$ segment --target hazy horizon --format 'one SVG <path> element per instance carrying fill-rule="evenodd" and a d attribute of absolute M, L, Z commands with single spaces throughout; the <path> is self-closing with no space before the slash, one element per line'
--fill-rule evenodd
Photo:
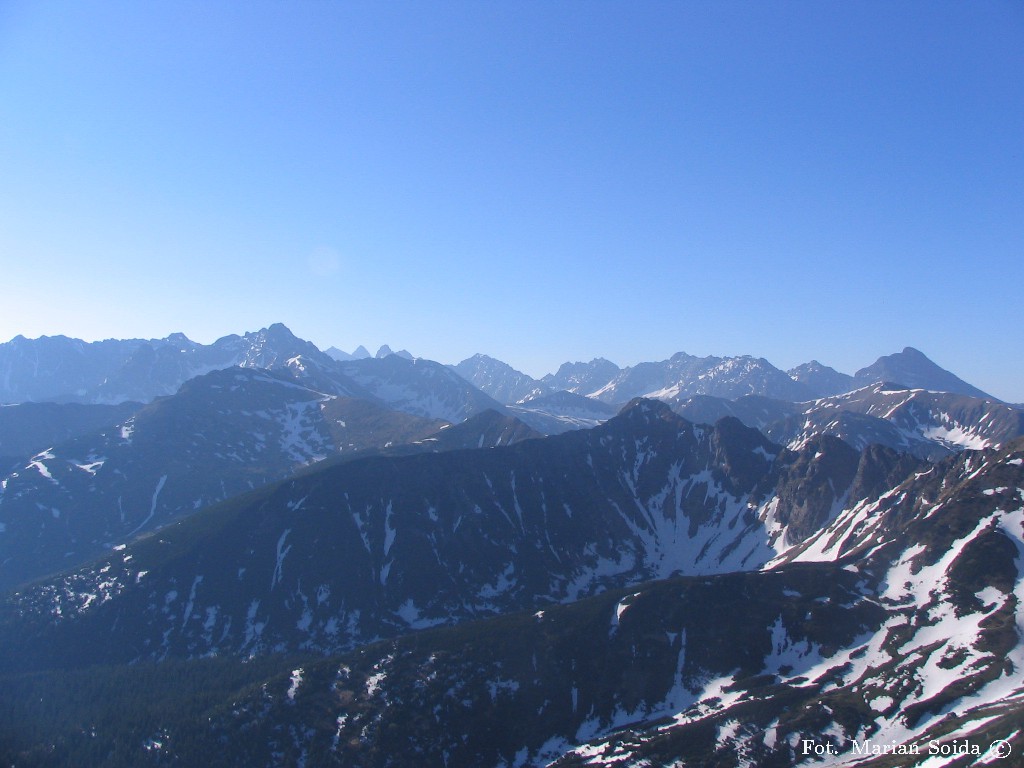
<path fill-rule="evenodd" d="M 507 360 L 499 358 L 485 351 L 479 350 L 458 360 L 426 358 L 447 365 L 455 365 L 477 354 L 483 354 L 509 364 L 513 368 L 538 380 L 542 379 L 545 375 L 556 373 L 561 363 L 590 362 L 594 357 L 585 359 L 568 356 L 550 370 L 536 371 L 527 370 Z M 319 349 L 324 352 L 333 347 L 350 354 L 362 346 L 374 357 L 385 344 L 394 352 L 406 351 L 418 358 L 428 357 L 419 354 L 414 350 L 408 350 L 401 345 L 391 344 L 386 341 L 374 344 L 354 344 L 347 348 L 331 343 L 320 343 L 296 333 L 298 337 L 311 342 Z M 680 349 L 657 358 L 631 360 L 624 362 L 599 355 L 623 368 L 631 367 L 643 362 L 661 362 L 680 352 L 694 354 L 687 350 Z M 210 345 L 219 339 L 233 334 L 239 336 L 264 329 L 277 323 L 269 323 L 260 328 L 221 334 L 215 337 L 206 339 L 197 339 L 185 334 L 191 341 L 206 345 Z M 906 347 L 914 347 L 914 345 L 905 345 L 897 349 L 882 352 L 851 370 L 840 370 L 840 372 L 852 375 L 862 368 L 868 367 L 882 357 L 900 352 Z M 814 361 L 828 365 L 828 363 L 818 358 L 810 358 L 791 364 L 784 365 L 774 360 L 766 358 L 771 364 L 784 371 L 788 371 L 802 364 Z M 741 357 L 747 355 L 757 358 L 765 356 L 754 353 L 721 354 L 712 352 L 707 354 L 693 355 L 697 357 Z M 79 339 L 88 343 L 100 341 L 142 337 L 121 336 L 102 339 Z M 950 371 L 974 386 L 970 376 L 956 370 Z M 182 333 L 177 330 L 148 340 L 166 339 L 173 333 Z M 944 367 L 925 350 L 919 350 L 940 367 Z M 998 393 L 987 393 L 1006 402 L 1016 402 L 1012 399 L 1000 398 Z M 69 338 L 79 338 L 69 334 L 53 334 L 53 336 L 65 336 Z M 281 323 L 291 330 L 287 323 Z"/>
<path fill-rule="evenodd" d="M 384 345 L 446 363 L 484 352 L 536 377 L 564 362 L 605 357 L 623 366 L 673 355 L 759 356 L 786 370 L 813 358 L 848 374 L 908 345 L 995 397 L 1024 402 L 1024 347 L 1017 304 L 1024 271 L 1024 47 L 1024 6 L 1008 3 L 599 3 L 277 4 L 11 3 L 0 8 L 0 246 L 5 294 L 0 337 L 160 338 L 179 331 L 200 343 L 280 322 L 321 348 Z"/>

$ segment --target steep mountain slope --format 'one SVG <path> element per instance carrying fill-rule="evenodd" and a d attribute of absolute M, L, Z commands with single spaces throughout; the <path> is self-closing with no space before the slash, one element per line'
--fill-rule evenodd
<path fill-rule="evenodd" d="M 921 389 L 967 395 L 971 397 L 994 400 L 991 396 L 937 365 L 917 349 L 906 347 L 902 352 L 881 357 L 873 364 L 856 372 L 854 378 L 854 387 L 862 387 L 878 382 L 894 382 L 902 385 L 906 388 Z"/>
<path fill-rule="evenodd" d="M 733 400 L 705 395 L 698 395 L 685 398 L 673 398 L 667 401 L 676 413 L 691 421 L 698 423 L 712 423 L 729 415 L 737 418 L 745 424 L 763 431 L 775 424 L 801 412 L 804 408 L 799 404 L 753 395 L 746 395 Z"/>
<path fill-rule="evenodd" d="M 533 429 L 515 417 L 492 410 L 487 410 L 470 417 L 459 424 L 453 425 L 438 421 L 426 420 L 396 411 L 388 411 L 394 417 L 408 419 L 436 426 L 428 434 L 418 437 L 409 434 L 407 440 L 389 440 L 383 445 L 364 448 L 354 453 L 341 454 L 326 461 L 309 471 L 315 471 L 347 461 L 372 457 L 399 457 L 417 454 L 480 449 L 511 445 L 526 440 L 541 438 L 545 435 Z"/>
<path fill-rule="evenodd" d="M 333 363 L 334 369 L 348 381 L 355 382 L 373 397 L 391 408 L 416 415 L 455 423 L 488 409 L 502 410 L 502 405 L 475 387 L 446 366 L 424 359 L 409 360 L 398 355 L 390 355 L 385 357 Z"/>
<path fill-rule="evenodd" d="M 463 450 L 507 446 L 527 440 L 542 438 L 544 434 L 531 428 L 521 420 L 510 415 L 492 410 L 487 410 L 470 417 L 457 425 L 442 427 L 432 435 L 422 440 L 398 447 L 395 451 L 405 451 L 420 446 L 437 451 Z"/>
<path fill-rule="evenodd" d="M 248 368 L 269 368 L 282 364 L 289 359 L 301 355 L 327 363 L 330 357 L 319 351 L 315 345 L 294 335 L 287 327 L 280 323 L 275 323 L 267 328 L 241 336 L 231 335 L 219 339 L 213 346 L 232 351 L 238 361 L 235 365 Z"/>
<path fill-rule="evenodd" d="M 214 372 L 186 383 L 177 395 L 156 401 L 115 427 L 81 436 L 39 453 L 0 483 L 0 583 L 5 587 L 99 554 L 109 547 L 204 506 L 286 475 L 296 468 L 335 452 L 332 431 L 321 410 L 328 397 L 298 386 L 279 375 L 259 370 L 237 368 Z"/>
<path fill-rule="evenodd" d="M 99 405 L 41 403 L 24 403 L 0 407 L 0 476 L 5 476 L 14 463 L 24 458 L 71 439 L 124 421 L 142 407 L 141 403 L 129 402 L 111 406 Z"/>
<path fill-rule="evenodd" d="M 619 408 L 600 401 L 567 391 L 563 390 L 557 392 L 529 397 L 514 405 L 508 406 L 508 410 L 520 419 L 546 434 L 558 434 L 569 430 L 594 427 L 615 415 Z"/>
<path fill-rule="evenodd" d="M 797 453 L 784 451 L 732 418 L 709 428 L 693 426 L 659 403 L 639 400 L 603 426 L 503 448 L 358 460 L 317 470 L 187 519 L 73 574 L 19 592 L 10 608 L 38 630 L 4 638 L 12 649 L 33 636 L 26 653 L 72 660 L 85 648 L 95 656 L 94 633 L 103 634 L 110 661 L 170 655 L 247 654 L 279 650 L 338 650 L 415 629 L 514 611 L 553 601 L 565 602 L 612 587 L 680 573 L 709 574 L 757 568 L 825 524 L 847 505 L 887 488 L 918 464 L 886 452 L 859 454 L 840 441 L 826 437 Z"/>
<path fill-rule="evenodd" d="M 370 435 L 375 441 L 374 445 L 367 445 L 354 451 L 346 450 L 303 472 L 317 472 L 342 463 L 376 457 L 401 457 L 419 454 L 480 449 L 511 445 L 526 440 L 541 438 L 545 436 L 515 417 L 492 410 L 483 411 L 455 425 L 437 420 L 427 420 L 397 411 L 388 411 L 361 401 L 353 401 L 361 411 L 365 405 L 371 405 L 370 413 L 380 410 L 380 419 L 370 419 L 368 424 L 387 427 L 382 432 L 370 431 Z M 429 424 L 430 430 L 425 434 L 418 434 Z M 329 410 L 334 400 L 324 408 Z M 389 436 L 396 439 L 383 439 Z"/>
<path fill-rule="evenodd" d="M 803 560 L 835 563 L 817 576 L 847 592 L 823 599 L 793 624 L 783 605 L 771 630 L 771 643 L 754 652 L 749 665 L 721 663 L 710 670 L 692 704 L 668 721 L 630 729 L 589 747 L 576 749 L 557 764 L 576 765 L 636 760 L 641 755 L 663 765 L 680 758 L 752 761 L 754 765 L 817 763 L 823 754 L 830 765 L 924 765 L 934 754 L 945 755 L 927 765 L 971 765 L 995 760 L 983 754 L 995 739 L 1010 739 L 1018 752 L 1024 744 L 1020 728 L 1024 718 L 1024 649 L 1020 629 L 1024 624 L 1024 440 L 1000 450 L 964 453 L 917 473 L 874 500 L 851 506 L 829 524 L 778 559 L 764 576 L 787 577 L 789 565 Z M 830 607 L 865 611 L 859 636 L 844 641 L 818 634 L 838 619 L 818 612 Z M 904 760 L 885 755 L 868 761 L 862 755 L 900 744 L 912 753 Z M 808 584 L 792 589 L 794 597 L 805 598 L 818 591 Z"/>
<path fill-rule="evenodd" d="M 285 368 L 269 370 L 238 368 L 217 371 L 187 382 L 175 396 L 160 399 L 118 424 L 54 443 L 12 465 L 0 480 L 0 586 L 4 587 L 82 562 L 113 546 L 207 505 L 283 477 L 298 468 L 334 454 L 347 455 L 419 441 L 433 441 L 416 450 L 446 450 L 455 439 L 493 445 L 537 435 L 521 425 L 476 424 L 439 441 L 437 435 L 449 423 L 391 410 L 371 400 L 329 395 L 293 382 L 299 374 L 311 381 L 322 366 L 294 357 Z M 0 415 L 40 411 L 48 413 L 112 411 L 106 406 L 27 404 L 3 408 Z M 344 387 L 337 373 L 328 371 L 333 389 L 361 390 L 355 383 Z"/>
<path fill-rule="evenodd" d="M 157 719 L 122 744 L 130 756 L 146 756 L 158 741 L 161 760 L 189 764 L 211 749 L 228 765 L 440 766 L 445 765 L 665 765 L 921 767 L 1017 764 L 1024 736 L 1024 440 L 997 451 L 967 452 L 916 471 L 888 464 L 889 478 L 872 472 L 865 454 L 858 460 L 862 486 L 877 489 L 872 498 L 853 504 L 760 571 L 674 578 L 615 590 L 578 602 L 408 635 L 326 659 L 282 660 L 277 671 L 246 690 L 232 689 L 197 717 Z M 117 726 L 104 721 L 92 739 L 113 740 Z M 791 465 L 821 459 L 801 453 Z"/>
<path fill-rule="evenodd" d="M 341 364 L 322 355 L 305 355 L 301 354 L 273 364 L 271 370 L 282 376 L 289 377 L 302 387 L 329 395 L 368 401 L 386 408 L 386 404 L 368 389 L 347 376 L 341 369 Z"/>
<path fill-rule="evenodd" d="M 390 409 L 374 401 L 366 399 L 338 396 L 325 401 L 321 407 L 336 450 L 340 453 L 358 452 L 370 449 L 382 449 L 394 445 L 411 443 L 430 438 L 449 424 L 442 420 L 425 418 Z"/>
<path fill-rule="evenodd" d="M 456 373 L 482 391 L 499 402 L 507 405 L 519 402 L 525 399 L 551 393 L 547 386 L 501 361 L 483 354 L 477 354 L 451 367 Z"/>
<path fill-rule="evenodd" d="M 704 396 L 668 400 L 674 411 L 694 422 L 709 423 L 726 416 L 734 416 L 747 425 L 761 430 L 771 439 L 792 448 L 799 448 L 807 439 L 824 434 L 836 436 L 859 450 L 876 443 L 924 458 L 937 459 L 958 451 L 1001 445 L 1024 434 L 1024 416 L 1019 409 L 994 401 L 947 393 L 908 389 L 883 382 L 839 395 L 804 403 L 791 403 L 750 395 L 733 400 Z"/>
<path fill-rule="evenodd" d="M 234 744 L 274 744 L 296 757 L 316 753 L 347 764 L 417 764 L 445 761 L 538 764 L 563 754 L 557 765 L 708 763 L 770 765 L 817 763 L 816 749 L 835 751 L 830 764 L 894 765 L 889 755 L 863 762 L 863 752 L 899 744 L 911 751 L 907 765 L 921 765 L 933 753 L 946 756 L 933 764 L 974 763 L 996 739 L 1009 739 L 1011 749 L 1024 747 L 1024 652 L 1018 628 L 1024 624 L 1024 471 L 1024 443 L 1002 451 L 964 455 L 916 475 L 811 539 L 788 559 L 844 560 L 807 567 L 777 566 L 769 572 L 672 581 L 466 629 L 457 635 L 378 646 L 347 658 L 290 671 L 212 727 L 236 734 Z M 330 699 L 322 691 L 351 693 Z"/>
<path fill-rule="evenodd" d="M 614 377 L 620 373 L 620 368 L 615 364 L 603 358 L 596 358 L 587 363 L 581 362 L 563 363 L 555 374 L 547 374 L 540 381 L 553 391 L 559 391 L 563 390 L 578 394 L 587 395 L 600 389 L 611 381 Z"/>
<path fill-rule="evenodd" d="M 0 478 L 0 588 L 71 566 L 201 507 L 282 477 L 300 467 L 335 454 L 350 456 L 412 444 L 414 452 L 506 444 L 538 435 L 523 424 L 497 414 L 443 434 L 447 421 L 394 410 L 342 372 L 326 356 L 301 354 L 282 361 L 276 355 L 296 350 L 272 338 L 257 344 L 247 343 L 251 363 L 270 364 L 270 369 L 234 367 L 188 381 L 176 395 L 154 402 L 129 421 L 62 443 L 49 443 L 15 463 Z M 439 365 L 394 357 L 366 362 L 375 370 L 399 371 L 385 385 L 368 377 L 378 392 L 410 410 L 478 411 L 494 402 Z M 3 412 L 93 410 L 100 406 L 28 404 L 3 408 Z M 403 399 L 410 391 L 423 395 L 419 400 Z"/>
<path fill-rule="evenodd" d="M 803 411 L 763 428 L 772 439 L 795 448 L 811 436 L 824 433 L 837 435 L 859 449 L 877 443 L 928 458 L 938 458 L 960 450 L 985 448 L 1003 444 L 1024 434 L 1024 413 L 997 401 L 941 392 L 905 388 L 884 382 L 807 404 Z"/>

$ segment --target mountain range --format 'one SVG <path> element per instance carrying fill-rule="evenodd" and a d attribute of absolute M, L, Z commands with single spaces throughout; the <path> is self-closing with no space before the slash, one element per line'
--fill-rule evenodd
<path fill-rule="evenodd" d="M 754 765 L 799 764 L 804 739 L 848 752 L 865 740 L 1007 737 L 1018 746 L 1024 655 L 1018 634 L 1024 441 L 981 453 L 965 452 L 933 465 L 877 446 L 862 453 L 827 435 L 792 453 L 728 417 L 710 429 L 691 424 L 654 401 L 637 401 L 603 427 L 491 449 L 363 459 L 315 470 L 212 508 L 120 549 L 95 564 L 10 594 L 0 616 L 7 672 L 23 683 L 23 671 L 209 656 L 251 657 L 315 651 L 320 660 L 283 656 L 281 671 L 203 720 L 200 729 L 153 731 L 169 760 L 204 740 L 230 745 L 233 763 L 375 765 L 385 756 L 394 764 L 586 764 L 597 754 L 625 762 L 745 758 Z M 497 739 L 494 728 L 506 721 L 519 724 Z"/>
<path fill-rule="evenodd" d="M 63 336 L 28 339 L 20 336 L 0 345 L 0 403 L 43 402 L 114 403 L 134 400 L 143 402 L 174 393 L 183 382 L 205 372 L 237 366 L 269 368 L 300 356 L 325 364 L 384 360 L 394 355 L 411 362 L 416 359 L 405 349 L 395 353 L 385 344 L 373 356 L 361 345 L 351 354 L 334 347 L 322 352 L 278 323 L 256 332 L 225 336 L 208 346 L 192 341 L 179 332 L 162 339 L 107 340 L 89 343 Z M 797 402 L 839 394 L 882 381 L 897 382 L 905 387 L 955 393 L 983 399 L 995 399 L 932 362 L 921 352 L 908 346 L 902 352 L 882 357 L 850 377 L 813 360 L 785 373 L 764 359 L 751 357 L 697 357 L 681 352 L 666 360 L 622 368 L 605 359 L 563 364 L 557 372 L 537 380 L 488 355 L 477 354 L 450 368 L 501 404 L 514 404 L 526 399 L 565 390 L 620 406 L 634 397 L 666 399 L 707 395 L 732 399 L 749 394 Z"/>
<path fill-rule="evenodd" d="M 88 344 L 62 338 L 0 344 L 0 375 L 12 404 L 0 408 L 0 453 L 11 456 L 0 487 L 0 737 L 0 762 L 21 765 L 641 766 L 991 765 L 998 749 L 1024 750 L 1024 417 L 908 348 L 848 377 L 814 362 L 785 373 L 761 358 L 674 357 L 622 369 L 604 360 L 569 364 L 539 381 L 482 354 L 451 367 L 401 354 L 325 354 L 278 325 L 202 347 L 183 338 Z"/>

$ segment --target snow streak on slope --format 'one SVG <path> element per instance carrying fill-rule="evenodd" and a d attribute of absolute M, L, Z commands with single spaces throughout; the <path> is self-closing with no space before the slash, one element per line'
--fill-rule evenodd
<path fill-rule="evenodd" d="M 473 735 L 470 713 L 488 710 L 496 722 L 531 723 L 501 748 L 506 765 L 559 759 L 559 765 L 719 762 L 755 766 L 806 762 L 797 752 L 808 738 L 832 746 L 835 766 L 865 760 L 853 747 L 866 741 L 921 744 L 1006 726 L 998 706 L 1024 706 L 1020 636 L 1024 628 L 1024 446 L 960 455 L 929 466 L 881 453 L 857 455 L 836 440 L 821 440 L 794 457 L 729 421 L 707 430 L 678 421 L 661 405 L 640 403 L 598 431 L 501 449 L 364 462 L 283 483 L 236 516 L 244 523 L 219 535 L 217 554 L 177 557 L 173 570 L 149 559 L 164 546 L 179 546 L 174 530 L 60 583 L 26 596 L 21 606 L 59 616 L 81 611 L 76 627 L 104 614 L 118 617 L 118 632 L 133 616 L 125 597 L 145 612 L 153 655 L 341 650 L 417 627 L 504 614 L 500 619 L 366 647 L 346 658 L 366 661 L 346 686 L 354 699 L 339 699 L 305 663 L 296 695 L 288 697 L 288 675 L 281 677 L 278 695 L 298 718 L 307 695 L 324 704 L 306 723 L 329 722 L 331 744 L 373 743 L 375 730 L 414 715 L 434 744 L 458 750 L 445 734 Z M 797 512 L 820 526 L 803 541 L 789 541 Z M 857 499 L 854 488 L 875 488 L 868 499 Z M 702 744 L 696 758 L 679 745 Z"/>
<path fill-rule="evenodd" d="M 761 688 L 746 689 L 739 674 L 707 681 L 694 696 L 695 704 L 674 717 L 669 725 L 633 726 L 627 735 L 568 750 L 557 765 L 640 765 L 639 756 L 668 755 L 684 734 L 713 723 L 718 730 L 713 749 L 742 765 L 758 766 L 781 751 L 780 764 L 879 765 L 878 751 L 902 751 L 922 756 L 908 764 L 936 766 L 998 763 L 988 744 L 1021 735 L 1007 715 L 1024 707 L 1024 482 L 1020 472 L 1020 456 L 1011 449 L 946 463 L 947 477 L 938 482 L 935 471 L 921 472 L 880 499 L 844 510 L 818 536 L 767 566 L 776 569 L 795 561 L 832 561 L 858 548 L 859 558 L 842 570 L 859 577 L 860 599 L 886 612 L 879 626 L 837 650 L 793 635 L 780 617 L 771 628 L 770 652 L 764 656 L 762 674 L 774 679 L 773 696 L 780 687 L 806 691 L 810 699 L 799 707 L 779 710 L 773 720 L 751 721 L 751 711 L 773 711 Z M 907 518 L 899 513 L 914 502 L 915 514 Z M 964 763 L 965 749 L 981 751 Z M 934 531 L 960 531 L 946 539 Z M 807 730 L 808 718 L 819 725 Z M 946 493 L 936 500 L 938 486 Z"/>
<path fill-rule="evenodd" d="M 920 389 L 905 389 L 891 384 L 877 383 L 854 391 L 804 404 L 801 415 L 771 425 L 767 430 L 771 437 L 793 448 L 801 447 L 812 435 L 823 433 L 836 434 L 860 450 L 870 443 L 881 443 L 902 451 L 909 451 L 926 458 L 935 458 L 965 449 L 978 450 L 1003 444 L 1021 435 L 1024 430 L 1024 417 L 1019 410 L 992 400 Z"/>

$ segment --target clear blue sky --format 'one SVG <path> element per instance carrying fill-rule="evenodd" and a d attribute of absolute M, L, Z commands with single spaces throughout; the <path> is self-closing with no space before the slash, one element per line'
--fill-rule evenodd
<path fill-rule="evenodd" d="M 322 2 L 3 2 L 0 13 L 0 338 L 61 334 L 83 338 L 160 337 L 179 330 L 202 342 L 280 322 L 322 347 L 390 346 L 449 363 L 483 351 L 539 377 L 567 360 L 604 356 L 623 366 L 675 353 L 764 356 L 784 369 L 814 357 L 848 373 L 908 344 L 997 397 L 1024 402 L 1024 4 L 1017 2 Z"/>

